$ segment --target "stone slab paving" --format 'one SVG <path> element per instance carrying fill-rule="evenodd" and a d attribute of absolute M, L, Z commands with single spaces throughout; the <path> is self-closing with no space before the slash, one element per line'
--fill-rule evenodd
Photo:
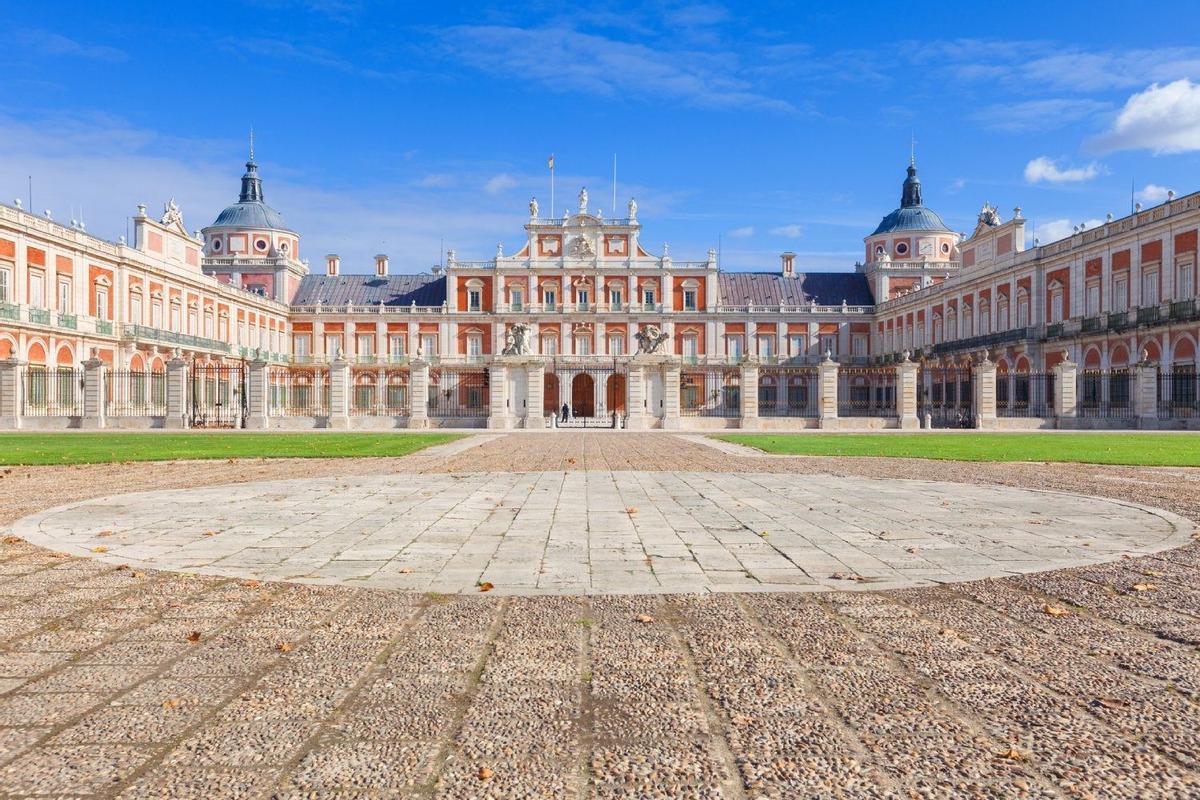
<path fill-rule="evenodd" d="M 1200 543 L 1082 567 L 904 590 L 520 597 L 365 589 L 358 582 L 321 586 L 142 569 L 48 550 L 11 536 L 0 539 L 0 797 L 210 798 L 581 798 L 1191 798 L 1200 791 Z M 0 468 L 0 526 L 52 506 L 131 491 L 297 479 L 538 471 L 733 472 L 748 478 L 830 476 L 1059 490 L 1160 507 L 1200 520 L 1200 470 L 1029 464 L 968 464 L 880 459 L 745 459 L 673 437 L 564 434 L 499 438 L 457 455 L 330 461 L 297 460 L 111 465 L 74 468 Z"/>
<path fill-rule="evenodd" d="M 16 522 L 11 532 L 36 545 L 117 564 L 234 577 L 439 592 L 474 592 L 486 582 L 499 594 L 620 594 L 673 592 L 794 591 L 921 586 L 1089 564 L 1176 547 L 1189 541 L 1193 525 L 1179 515 L 1120 502 L 1055 492 L 923 481 L 767 474 L 627 471 L 547 472 L 530 473 L 434 473 L 265 482 L 105 497 L 51 510 Z"/>

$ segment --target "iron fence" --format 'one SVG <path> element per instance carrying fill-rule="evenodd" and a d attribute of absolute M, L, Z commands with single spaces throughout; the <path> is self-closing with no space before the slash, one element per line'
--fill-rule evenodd
<path fill-rule="evenodd" d="M 246 380 L 245 369 L 240 365 L 205 364 L 193 363 L 189 372 L 188 415 L 190 426 L 197 428 L 235 428 L 244 426 L 246 415 Z"/>
<path fill-rule="evenodd" d="M 115 370 L 108 373 L 105 394 L 105 415 L 115 417 L 142 417 L 165 416 L 167 412 L 167 380 L 165 372 L 150 372 L 127 370 Z"/>
<path fill-rule="evenodd" d="M 38 366 L 29 366 L 24 369 L 23 380 L 24 387 L 22 415 L 34 417 L 69 417 L 82 416 L 84 412 L 84 370 L 69 367 L 49 368 Z"/>
<path fill-rule="evenodd" d="M 381 375 L 370 373 L 360 373 L 354 377 L 350 409 L 351 416 L 409 416 L 411 412 L 409 385 L 409 373 L 405 371 L 395 371 Z"/>
<path fill-rule="evenodd" d="M 1192 368 L 1181 369 L 1177 368 L 1169 372 L 1161 373 L 1158 377 L 1157 400 L 1157 416 L 1161 419 L 1183 419 L 1200 417 L 1200 375 Z"/>
<path fill-rule="evenodd" d="M 1097 370 L 1084 370 L 1079 373 L 1077 379 L 1077 416 L 1087 418 L 1125 419 L 1134 417 L 1133 396 L 1133 375 L 1129 369 L 1116 369 L 1107 371 Z"/>
<path fill-rule="evenodd" d="M 895 368 L 863 367 L 841 367 L 838 374 L 838 416 L 843 417 L 893 417 L 897 415 L 896 398 L 896 372 Z"/>
<path fill-rule="evenodd" d="M 428 415 L 432 418 L 473 418 L 487 416 L 489 400 L 489 377 L 486 370 L 440 367 L 430 371 L 429 378 Z"/>
<path fill-rule="evenodd" d="M 918 414 L 921 419 L 928 417 L 931 427 L 971 427 L 974 421 L 973 400 L 973 373 L 969 366 L 935 366 L 923 368 L 919 376 L 918 393 Z"/>
<path fill-rule="evenodd" d="M 813 367 L 780 367 L 778 368 L 762 368 L 759 374 L 758 397 L 758 411 L 760 416 L 805 417 L 816 417 L 818 413 L 817 403 L 818 391 L 818 370 Z"/>
<path fill-rule="evenodd" d="M 269 416 L 327 416 L 330 404 L 330 385 L 327 370 L 299 370 L 293 371 L 286 368 L 277 368 L 268 370 Z"/>
<path fill-rule="evenodd" d="M 739 369 L 709 369 L 705 370 L 686 370 L 680 376 L 680 412 L 682 416 L 735 418 L 741 416 L 741 375 Z"/>
<path fill-rule="evenodd" d="M 1055 377 L 1053 373 L 999 373 L 996 377 L 996 394 L 997 416 L 1009 418 L 1045 418 L 1054 416 Z"/>

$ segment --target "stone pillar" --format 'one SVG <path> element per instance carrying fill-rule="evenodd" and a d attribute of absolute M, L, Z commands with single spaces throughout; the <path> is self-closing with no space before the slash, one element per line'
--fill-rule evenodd
<path fill-rule="evenodd" d="M 644 367 L 636 362 L 630 362 L 628 366 L 627 379 L 627 389 L 628 393 L 627 404 L 628 415 L 627 424 L 628 429 L 635 430 L 643 430 L 647 427 L 646 400 L 646 379 Z"/>
<path fill-rule="evenodd" d="M 544 404 L 545 372 L 545 364 L 540 361 L 534 361 L 526 364 L 526 398 L 527 406 L 524 426 L 528 429 L 535 429 L 540 430 L 545 428 Z"/>
<path fill-rule="evenodd" d="M 489 412 L 487 427 L 491 429 L 506 429 L 511 427 L 511 413 L 509 407 L 508 384 L 508 366 L 500 361 L 488 365 Z"/>
<path fill-rule="evenodd" d="M 93 357 L 83 362 L 84 372 L 84 390 L 83 417 L 80 426 L 85 429 L 101 429 L 105 427 L 106 383 L 107 376 L 104 362 L 98 358 Z"/>
<path fill-rule="evenodd" d="M 188 362 L 176 352 L 166 365 L 166 381 L 167 413 L 163 425 L 168 429 L 183 429 L 188 427 L 188 410 L 189 375 Z"/>
<path fill-rule="evenodd" d="M 973 390 L 972 406 L 975 410 L 976 418 L 976 427 L 990 429 L 997 427 L 997 376 L 996 365 L 985 354 L 982 360 L 972 366 L 973 376 L 972 384 Z"/>
<path fill-rule="evenodd" d="M 761 425 L 759 414 L 758 392 L 759 378 L 759 366 L 756 362 L 748 360 L 742 364 L 740 371 L 741 390 L 740 394 L 741 404 L 741 414 L 740 425 L 741 429 L 758 429 Z"/>
<path fill-rule="evenodd" d="M 340 352 L 336 359 L 329 365 L 329 427 L 337 429 L 345 429 L 349 427 L 350 376 L 350 364 Z"/>
<path fill-rule="evenodd" d="M 839 427 L 838 414 L 838 375 L 839 367 L 838 363 L 832 360 L 830 352 L 826 353 L 818 368 L 818 407 L 819 427 L 823 429 L 835 429 Z"/>
<path fill-rule="evenodd" d="M 1141 361 L 1135 366 L 1134 371 L 1133 402 L 1138 428 L 1152 428 L 1157 427 L 1157 417 L 1159 368 L 1156 363 L 1148 359 L 1148 354 L 1143 350 Z"/>
<path fill-rule="evenodd" d="M 269 427 L 270 388 L 269 381 L 269 375 L 266 362 L 256 358 L 247 365 L 247 416 L 245 428 L 263 430 Z"/>
<path fill-rule="evenodd" d="M 429 376 L 429 363 L 421 359 L 410 362 L 410 407 L 409 428 L 422 429 L 429 427 L 428 408 Z"/>
<path fill-rule="evenodd" d="M 663 374 L 663 392 L 664 414 L 663 428 L 669 430 L 681 428 L 680 400 L 681 366 L 676 360 L 664 365 Z"/>
<path fill-rule="evenodd" d="M 1054 411 L 1059 420 L 1076 418 L 1077 412 L 1077 364 L 1071 361 L 1068 352 L 1063 350 L 1063 359 L 1054 369 L 1056 388 L 1054 403 Z"/>
<path fill-rule="evenodd" d="M 920 429 L 920 421 L 918 415 L 918 390 L 919 368 L 918 364 L 910 360 L 910 353 L 905 350 L 903 360 L 895 367 L 896 373 L 896 411 L 901 429 Z"/>
<path fill-rule="evenodd" d="M 20 429 L 23 395 L 23 385 L 22 381 L 25 363 L 13 358 L 0 360 L 0 430 Z"/>

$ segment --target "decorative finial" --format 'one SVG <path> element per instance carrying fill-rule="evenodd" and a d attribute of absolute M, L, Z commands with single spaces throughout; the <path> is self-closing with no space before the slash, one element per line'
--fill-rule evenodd
<path fill-rule="evenodd" d="M 915 167 L 915 132 L 910 131 L 910 166 Z"/>
<path fill-rule="evenodd" d="M 249 133 L 249 161 L 254 162 L 254 131 L 251 125 Z"/>

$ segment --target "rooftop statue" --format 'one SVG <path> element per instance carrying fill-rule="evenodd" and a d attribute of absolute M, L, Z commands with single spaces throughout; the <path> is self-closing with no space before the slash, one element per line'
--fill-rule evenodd
<path fill-rule="evenodd" d="M 579 196 L 579 214 L 587 214 L 588 194 L 586 187 L 582 187 Z"/>

